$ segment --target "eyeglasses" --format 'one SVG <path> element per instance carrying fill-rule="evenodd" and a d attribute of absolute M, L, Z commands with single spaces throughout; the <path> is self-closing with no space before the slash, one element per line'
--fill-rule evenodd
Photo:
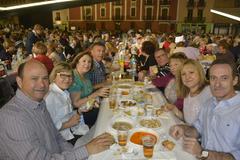
<path fill-rule="evenodd" d="M 57 73 L 57 75 L 59 75 L 61 79 L 65 80 L 68 79 L 72 80 L 73 76 L 72 78 L 72 74 L 67 74 L 61 73 Z"/>

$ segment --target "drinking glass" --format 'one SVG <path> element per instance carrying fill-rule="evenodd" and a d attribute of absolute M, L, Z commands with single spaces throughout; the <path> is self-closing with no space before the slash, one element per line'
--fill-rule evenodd
<path fill-rule="evenodd" d="M 113 110 L 116 108 L 117 104 L 117 96 L 115 95 L 110 95 L 109 98 L 109 108 Z"/>
<path fill-rule="evenodd" d="M 142 137 L 143 151 L 145 158 L 149 158 L 148 159 L 152 158 L 153 154 L 154 146 L 156 142 L 156 140 L 153 136 L 149 135 L 144 136 Z"/>
<path fill-rule="evenodd" d="M 118 138 L 118 143 L 120 147 L 121 145 L 122 152 L 126 152 L 128 150 L 124 147 L 127 145 L 128 134 L 128 130 L 118 130 L 118 134 L 117 132 Z"/>

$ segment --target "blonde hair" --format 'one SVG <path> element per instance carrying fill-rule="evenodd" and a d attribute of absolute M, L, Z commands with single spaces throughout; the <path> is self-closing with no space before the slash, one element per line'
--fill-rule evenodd
<path fill-rule="evenodd" d="M 57 64 L 56 64 L 51 73 L 50 74 L 49 78 L 51 83 L 53 82 L 57 75 L 57 73 L 64 72 L 64 71 L 71 72 L 72 74 L 72 69 L 71 65 L 66 62 L 61 62 Z"/>
<path fill-rule="evenodd" d="M 189 59 L 185 61 L 180 69 L 178 70 L 176 78 L 176 88 L 177 96 L 183 98 L 187 97 L 190 91 L 190 88 L 189 88 L 183 84 L 182 77 L 181 75 L 183 70 L 184 66 L 189 65 L 191 65 L 196 69 L 200 79 L 199 80 L 199 87 L 196 93 L 200 93 L 208 83 L 207 79 L 206 78 L 205 73 L 203 69 L 203 68 L 199 62 L 191 59 Z"/>

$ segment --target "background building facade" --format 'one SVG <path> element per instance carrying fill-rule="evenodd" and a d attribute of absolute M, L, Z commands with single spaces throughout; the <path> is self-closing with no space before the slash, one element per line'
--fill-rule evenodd
<path fill-rule="evenodd" d="M 58 12 L 66 18 L 61 21 L 62 23 L 67 24 L 71 29 L 71 27 L 84 30 L 90 29 L 91 30 L 111 30 L 109 31 L 118 30 L 127 31 L 130 29 L 150 29 L 154 32 L 170 32 L 176 30 L 177 14 L 176 10 L 178 5 L 178 0 L 120 0 L 112 2 L 102 3 L 87 6 L 82 6 L 74 8 L 71 8 L 64 10 L 53 11 L 53 20 L 54 24 L 57 24 L 56 19 L 56 12 Z M 63 15 L 67 14 L 67 16 Z"/>
<path fill-rule="evenodd" d="M 63 27 L 68 27 L 69 29 L 94 30 L 102 30 L 113 31 L 120 30 L 125 32 L 131 29 L 152 29 L 150 30 L 157 33 L 168 32 L 197 32 L 204 33 L 227 34 L 233 34 L 240 33 L 240 22 L 214 14 L 209 11 L 212 9 L 220 9 L 224 8 L 232 11 L 235 8 L 239 8 L 240 4 L 240 0 L 218 0 L 118 0 L 112 2 L 100 3 L 86 6 L 82 6 L 61 10 L 53 11 L 53 22 L 56 26 Z"/>

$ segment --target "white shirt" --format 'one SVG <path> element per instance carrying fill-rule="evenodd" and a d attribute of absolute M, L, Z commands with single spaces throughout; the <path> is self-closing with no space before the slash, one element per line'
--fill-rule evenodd
<path fill-rule="evenodd" d="M 66 90 L 64 91 L 59 88 L 55 83 L 52 83 L 49 88 L 49 91 L 46 97 L 45 98 L 47 108 L 55 125 L 58 130 L 61 129 L 63 123 L 69 120 L 74 114 L 72 105 L 69 92 Z M 60 131 L 61 135 L 67 140 L 73 139 L 74 137 L 70 130 L 70 128 L 67 128 Z M 80 135 L 85 134 L 85 130 L 84 133 L 78 132 L 75 130 L 81 130 L 81 127 L 79 127 L 83 124 L 78 123 L 80 124 L 71 128 L 74 130 L 74 134 L 78 134 Z M 83 116 L 81 116 L 81 120 L 79 120 L 83 122 L 84 125 L 83 119 Z"/>
<path fill-rule="evenodd" d="M 189 94 L 185 99 L 184 97 L 183 110 L 184 118 L 185 122 L 191 125 L 192 125 L 197 118 L 202 105 L 203 104 L 210 98 L 212 97 L 212 95 L 209 86 L 206 86 L 198 95 L 191 97 Z"/>

